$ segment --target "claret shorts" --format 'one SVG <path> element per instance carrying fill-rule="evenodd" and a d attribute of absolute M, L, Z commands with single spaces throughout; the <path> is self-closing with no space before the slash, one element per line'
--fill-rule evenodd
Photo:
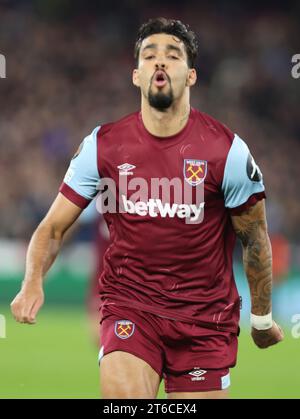
<path fill-rule="evenodd" d="M 165 382 L 165 392 L 197 392 L 227 389 L 230 385 L 230 376 L 229 369 L 236 364 L 238 337 L 235 333 L 217 331 L 196 325 L 170 319 L 138 310 L 115 306 L 102 309 L 102 318 L 100 324 L 100 342 L 99 363 L 102 357 L 113 351 L 124 351 L 135 355 L 149 364 Z"/>

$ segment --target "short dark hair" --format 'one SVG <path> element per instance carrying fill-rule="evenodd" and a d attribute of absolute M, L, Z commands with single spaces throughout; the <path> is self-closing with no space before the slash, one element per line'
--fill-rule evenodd
<path fill-rule="evenodd" d="M 141 25 L 141 27 L 139 28 L 134 50 L 134 56 L 137 63 L 138 63 L 139 54 L 142 41 L 146 38 L 154 34 L 163 33 L 176 36 L 178 38 L 183 42 L 185 46 L 188 59 L 188 66 L 192 69 L 195 65 L 195 61 L 197 56 L 198 44 L 196 36 L 194 32 L 190 30 L 188 25 L 183 24 L 180 20 L 168 19 L 162 17 L 158 17 L 160 18 L 151 19 L 147 22 Z"/>

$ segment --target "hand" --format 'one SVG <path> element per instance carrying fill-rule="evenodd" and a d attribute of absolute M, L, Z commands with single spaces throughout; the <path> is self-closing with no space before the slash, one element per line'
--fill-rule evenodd
<path fill-rule="evenodd" d="M 260 348 L 263 349 L 267 348 L 272 345 L 276 344 L 284 339 L 284 334 L 282 330 L 279 325 L 278 326 L 274 320 L 271 328 L 266 330 L 258 330 L 252 327 L 252 330 L 251 335 L 255 344 Z"/>
<path fill-rule="evenodd" d="M 36 316 L 39 310 L 44 302 L 44 295 L 42 287 L 37 285 L 27 285 L 22 287 L 21 291 L 17 294 L 15 298 L 11 304 L 11 310 L 14 317 L 17 322 L 24 323 L 32 324 L 36 323 Z"/>

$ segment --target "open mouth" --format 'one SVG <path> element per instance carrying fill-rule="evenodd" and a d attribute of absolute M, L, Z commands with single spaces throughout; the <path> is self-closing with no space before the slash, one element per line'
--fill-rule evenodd
<path fill-rule="evenodd" d="M 154 84 L 158 87 L 162 87 L 166 85 L 168 81 L 167 77 L 164 71 L 157 71 L 154 76 L 154 81 L 153 79 Z"/>

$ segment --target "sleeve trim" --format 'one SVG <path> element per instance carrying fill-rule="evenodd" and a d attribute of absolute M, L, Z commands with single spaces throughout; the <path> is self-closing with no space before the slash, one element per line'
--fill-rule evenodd
<path fill-rule="evenodd" d="M 256 193 L 251 195 L 246 202 L 239 206 L 238 207 L 230 208 L 229 209 L 231 215 L 239 215 L 250 208 L 250 207 L 254 205 L 259 201 L 266 198 L 266 195 L 264 191 L 262 192 Z"/>
<path fill-rule="evenodd" d="M 82 209 L 84 209 L 88 206 L 91 201 L 83 197 L 76 192 L 65 183 L 63 181 L 58 191 L 60 192 L 70 201 Z"/>

